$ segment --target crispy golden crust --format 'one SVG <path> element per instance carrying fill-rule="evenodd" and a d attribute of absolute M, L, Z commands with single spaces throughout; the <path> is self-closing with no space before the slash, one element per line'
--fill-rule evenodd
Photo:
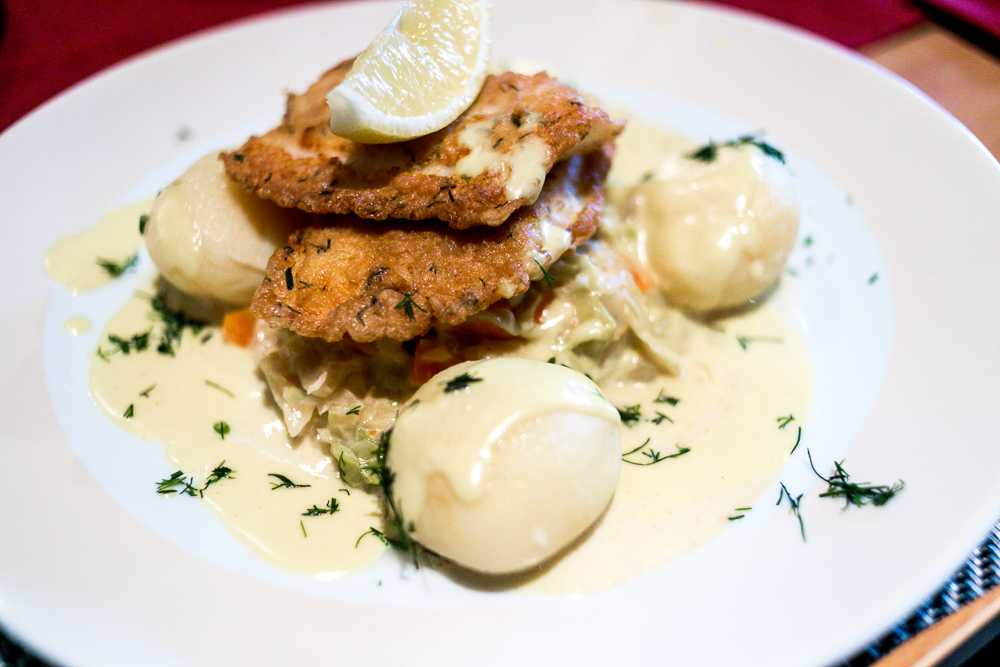
<path fill-rule="evenodd" d="M 334 217 L 332 226 L 304 228 L 292 235 L 287 246 L 276 251 L 268 264 L 266 277 L 253 298 L 252 311 L 272 326 L 290 329 L 302 335 L 334 341 L 346 336 L 363 343 L 385 337 L 404 341 L 426 333 L 437 319 L 454 326 L 497 301 L 522 292 L 565 252 L 579 245 L 596 231 L 603 209 L 602 185 L 610 165 L 613 146 L 607 145 L 598 150 L 562 161 L 553 169 L 536 203 L 520 209 L 502 226 L 455 230 L 439 222 L 416 223 L 393 220 L 377 226 L 353 216 Z M 549 224 L 567 231 L 554 234 Z"/>
<path fill-rule="evenodd" d="M 524 76 L 512 73 L 489 77 L 475 103 L 449 126 L 430 135 L 406 142 L 378 145 L 362 144 L 331 134 L 326 93 L 343 80 L 352 62 L 347 60 L 326 73 L 302 95 L 289 95 L 284 123 L 262 136 L 251 137 L 240 149 L 223 155 L 229 175 L 258 195 L 286 207 L 296 207 L 312 213 L 354 214 L 369 219 L 443 220 L 456 229 L 501 224 L 517 209 L 533 201 L 547 173 L 558 159 L 591 151 L 616 137 L 625 125 L 598 108 L 587 105 L 578 93 L 545 75 Z"/>

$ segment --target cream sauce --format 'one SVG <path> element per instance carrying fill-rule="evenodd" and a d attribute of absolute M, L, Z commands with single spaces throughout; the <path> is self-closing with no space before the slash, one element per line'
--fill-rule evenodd
<path fill-rule="evenodd" d="M 623 454 L 649 443 L 623 460 L 648 464 L 654 451 L 663 457 L 678 455 L 651 465 L 623 464 L 618 488 L 607 513 L 591 533 L 530 586 L 551 593 L 578 593 L 614 585 L 674 560 L 716 537 L 736 518 L 761 501 L 761 494 L 776 480 L 797 440 L 798 428 L 807 418 L 811 401 L 812 373 L 804 345 L 765 308 L 724 321 L 724 331 L 694 323 L 688 334 L 680 374 L 637 385 L 620 383 L 603 389 L 609 400 L 621 409 L 639 405 L 639 422 L 621 427 Z M 745 351 L 738 336 L 745 337 Z"/>
<path fill-rule="evenodd" d="M 374 535 L 358 541 L 371 527 L 381 527 L 381 509 L 374 496 L 343 485 L 324 450 L 313 442 L 290 439 L 249 351 L 227 343 L 215 326 L 197 334 L 185 332 L 174 356 L 157 353 L 155 341 L 147 350 L 125 354 L 107 343 L 107 333 L 127 338 L 150 329 L 151 307 L 147 299 L 137 295 L 106 325 L 99 354 L 92 363 L 89 388 L 96 403 L 115 424 L 138 437 L 166 445 L 166 458 L 200 487 L 220 464 L 233 470 L 232 476 L 206 487 L 203 498 L 233 532 L 264 558 L 288 570 L 325 579 L 363 568 L 383 553 L 384 546 Z M 311 508 L 327 509 L 330 499 L 337 499 L 337 512 L 304 517 Z M 301 487 L 271 488 L 282 480 L 272 475 L 282 475 Z M 223 438 L 219 423 L 229 426 Z M 191 499 L 171 498 L 178 503 Z"/>
<path fill-rule="evenodd" d="M 584 537 L 539 571 L 517 579 L 517 584 L 548 593 L 574 594 L 610 586 L 651 570 L 706 543 L 755 505 L 777 477 L 796 442 L 798 427 L 807 416 L 811 398 L 811 368 L 802 343 L 765 306 L 708 326 L 690 320 L 684 328 L 681 372 L 637 383 L 601 386 L 609 401 L 622 408 L 639 405 L 639 422 L 622 428 L 622 449 L 627 461 L 647 463 L 655 451 L 667 458 L 652 465 L 623 464 L 618 489 L 605 515 Z M 381 510 L 374 497 L 342 485 L 321 445 L 288 437 L 250 354 L 225 342 L 215 328 L 207 340 L 187 333 L 175 358 L 149 351 L 94 359 L 90 387 L 96 402 L 116 424 L 137 436 L 165 444 L 169 461 L 201 485 L 221 463 L 235 472 L 204 490 L 204 497 L 231 530 L 265 558 L 283 568 L 314 576 L 331 577 L 362 568 L 383 553 L 382 543 L 370 535 L 358 541 L 371 527 L 381 529 Z M 664 153 L 688 144 L 673 135 L 633 122 L 622 138 L 612 176 L 608 228 L 615 230 L 616 194 L 660 161 Z M 149 329 L 149 303 L 139 296 L 108 324 L 105 332 L 126 336 Z M 49 259 L 57 275 L 74 275 L 59 265 L 78 262 L 79 244 L 74 253 L 64 249 Z M 94 233 L 92 244 L 103 249 L 119 234 L 107 223 Z M 303 517 L 308 508 L 325 508 L 332 497 L 338 501 L 337 513 Z M 310 487 L 271 489 L 278 473 Z M 214 426 L 223 420 L 231 427 L 223 438 Z M 112 215 L 115 220 L 137 216 L 132 212 Z M 467 573 L 456 573 L 458 580 L 476 580 Z"/>
<path fill-rule="evenodd" d="M 546 176 L 544 166 L 548 161 L 548 144 L 532 135 L 532 128 L 537 125 L 541 114 L 529 114 L 522 122 L 525 136 L 518 139 L 512 147 L 504 146 L 502 151 L 489 144 L 496 119 L 492 118 L 469 124 L 461 130 L 459 137 L 461 143 L 471 150 L 455 164 L 455 172 L 460 176 L 473 178 L 490 170 L 501 168 L 505 182 L 505 195 L 508 200 L 524 198 L 529 204 L 534 202 L 540 193 Z"/>
<path fill-rule="evenodd" d="M 100 287 L 110 282 L 113 278 L 112 274 L 101 265 L 102 261 L 123 266 L 137 253 L 142 243 L 139 227 L 140 216 L 148 212 L 152 200 L 117 209 L 108 214 L 95 228 L 61 240 L 51 247 L 44 258 L 44 268 L 51 278 L 76 294 Z"/>

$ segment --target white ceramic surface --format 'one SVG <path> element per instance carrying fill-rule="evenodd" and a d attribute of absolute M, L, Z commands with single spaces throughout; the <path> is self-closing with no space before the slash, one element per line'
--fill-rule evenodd
<path fill-rule="evenodd" d="M 900 619 L 945 580 L 1000 516 L 1000 453 L 998 437 L 1000 276 L 993 258 L 1000 253 L 1000 167 L 958 123 L 909 87 L 854 55 L 801 33 L 736 13 L 676 2 L 589 0 L 496 0 L 495 58 L 543 62 L 587 88 L 697 139 L 723 139 L 760 128 L 787 153 L 806 205 L 802 239 L 791 263 L 800 278 L 786 281 L 777 305 L 805 331 L 817 369 L 817 398 L 802 443 L 780 480 L 802 498 L 807 541 L 774 490 L 750 516 L 704 549 L 625 586 L 575 600 L 471 591 L 428 571 L 415 572 L 391 557 L 355 577 L 320 583 L 273 570 L 234 540 L 199 504 L 160 503 L 151 486 L 170 471 L 157 445 L 131 441 L 102 419 L 86 396 L 86 367 L 102 322 L 131 291 L 134 277 L 77 298 L 51 283 L 42 270 L 43 254 L 57 239 L 92 226 L 111 208 L 151 195 L 207 150 L 234 143 L 278 120 L 285 90 L 302 90 L 321 70 L 361 49 L 394 13 L 397 3 L 352 3 L 292 11 L 212 32 L 124 63 L 58 97 L 0 136 L 0 230 L 8 241 L 7 278 L 0 303 L 0 589 L 0 622 L 49 656 L 72 667 L 152 665 L 366 664 L 392 661 L 444 665 L 554 664 L 824 665 L 852 653 Z M 840 459 L 859 481 L 906 481 L 904 493 L 883 508 L 849 508 L 815 496 L 824 487 L 808 468 L 805 446 L 826 466 Z M 72 339 L 61 324 L 79 313 L 96 323 L 89 334 Z"/>

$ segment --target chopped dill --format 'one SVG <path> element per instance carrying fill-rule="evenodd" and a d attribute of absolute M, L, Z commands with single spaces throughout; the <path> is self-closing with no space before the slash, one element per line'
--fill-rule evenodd
<path fill-rule="evenodd" d="M 737 335 L 737 341 L 744 351 L 747 351 L 750 343 L 757 343 L 761 342 L 770 343 L 784 343 L 783 339 L 778 337 L 754 337 Z"/>
<path fill-rule="evenodd" d="M 795 443 L 793 447 L 790 452 L 790 454 L 795 452 L 797 448 L 801 442 L 802 434 L 802 428 L 800 425 L 797 429 L 797 435 Z"/>
<path fill-rule="evenodd" d="M 206 379 L 205 382 L 206 385 L 215 389 L 223 393 L 231 398 L 235 398 L 235 394 L 229 390 L 211 380 Z"/>
<path fill-rule="evenodd" d="M 269 473 L 268 476 L 276 478 L 279 482 L 270 482 L 273 491 L 280 488 L 304 488 L 312 486 L 308 484 L 298 484 L 293 482 L 287 477 L 281 474 L 275 473 Z"/>
<path fill-rule="evenodd" d="M 658 425 L 664 421 L 666 421 L 670 423 L 674 423 L 672 419 L 668 416 L 659 411 L 655 411 L 656 417 L 649 420 L 654 424 Z"/>
<path fill-rule="evenodd" d="M 225 479 L 236 479 L 232 476 L 234 471 L 225 465 L 225 459 L 220 464 L 213 469 L 207 478 L 204 484 L 199 491 L 199 495 L 202 495 L 203 493 L 208 487 Z"/>
<path fill-rule="evenodd" d="M 783 483 L 779 483 L 781 488 L 776 505 L 780 505 L 783 499 L 787 498 L 790 506 L 790 510 L 797 518 L 800 528 L 800 533 L 804 543 L 806 539 L 803 519 L 800 510 L 800 501 L 804 494 L 800 494 L 794 498 Z"/>
<path fill-rule="evenodd" d="M 361 410 L 361 404 L 350 409 L 346 412 L 346 415 L 359 415 Z"/>
<path fill-rule="evenodd" d="M 414 308 L 422 312 L 426 313 L 427 311 L 414 301 L 411 294 L 404 292 L 402 297 L 398 304 L 393 308 L 396 310 L 402 309 L 409 320 L 414 320 L 415 318 Z"/>
<path fill-rule="evenodd" d="M 223 421 L 220 421 L 213 424 L 213 430 L 224 440 L 227 434 L 229 434 L 231 429 L 227 422 Z"/>
<path fill-rule="evenodd" d="M 205 321 L 190 317 L 181 311 L 169 308 L 165 294 L 161 293 L 151 298 L 150 303 L 153 309 L 155 317 L 162 325 L 159 342 L 156 349 L 159 353 L 174 356 L 176 346 L 179 345 L 184 331 L 188 330 L 195 334 L 199 334 L 206 325 Z"/>
<path fill-rule="evenodd" d="M 339 503 L 336 498 L 331 498 L 323 508 L 319 507 L 315 504 L 304 512 L 301 516 L 320 516 L 326 514 L 333 514 L 339 511 Z"/>
<path fill-rule="evenodd" d="M 845 509 L 851 505 L 858 507 L 870 504 L 876 506 L 883 506 L 905 487 L 904 481 L 899 480 L 892 485 L 875 485 L 868 483 L 855 483 L 850 481 L 850 476 L 843 467 L 841 462 L 834 462 L 835 470 L 829 477 L 824 477 L 816 469 L 810 452 L 807 448 L 807 453 L 811 467 L 814 473 L 828 485 L 828 489 L 819 497 L 841 498 L 845 500 Z"/>
<path fill-rule="evenodd" d="M 724 147 L 737 147 L 745 145 L 753 145 L 760 149 L 764 154 L 777 160 L 783 164 L 785 161 L 783 152 L 777 149 L 760 139 L 758 135 L 750 134 L 741 136 L 734 140 L 730 140 L 722 143 L 710 142 L 687 156 L 691 159 L 708 163 L 714 161 L 717 157 L 719 148 Z"/>
<path fill-rule="evenodd" d="M 139 231 L 140 235 L 144 235 L 149 221 L 149 214 L 144 213 L 139 216 Z"/>
<path fill-rule="evenodd" d="M 672 454 L 664 455 L 648 446 L 652 439 L 648 438 L 641 445 L 622 455 L 622 461 L 633 465 L 642 466 L 649 466 L 661 462 L 665 460 L 679 457 L 691 451 L 689 447 L 683 447 L 676 445 L 678 451 Z M 637 453 L 643 455 L 646 459 L 637 461 L 626 458 Z"/>
<path fill-rule="evenodd" d="M 793 415 L 789 414 L 789 415 L 777 418 L 778 428 L 784 430 L 789 423 L 795 419 Z"/>
<path fill-rule="evenodd" d="M 621 419 L 622 423 L 627 426 L 632 426 L 639 422 L 641 418 L 641 406 L 638 404 L 622 408 L 616 407 Z"/>
<path fill-rule="evenodd" d="M 110 260 L 99 258 L 97 260 L 98 265 L 102 268 L 113 278 L 117 278 L 134 269 L 138 261 L 138 253 L 135 253 L 120 263 Z"/>
<path fill-rule="evenodd" d="M 135 334 L 129 338 L 124 338 L 115 334 L 107 334 L 108 341 L 112 346 L 111 350 L 105 351 L 99 346 L 97 352 L 98 356 L 105 360 L 110 354 L 119 353 L 127 355 L 134 351 L 139 352 L 143 351 L 149 347 L 150 341 L 151 331 L 146 331 L 141 333 Z"/>
<path fill-rule="evenodd" d="M 653 402 L 658 403 L 665 403 L 671 406 L 675 406 L 681 401 L 678 398 L 664 395 L 663 389 L 659 394 L 654 400 Z"/>
<path fill-rule="evenodd" d="M 134 415 L 134 404 L 129 404 L 129 405 L 123 414 L 123 418 L 128 419 L 132 418 Z"/>
<path fill-rule="evenodd" d="M 183 472 L 178 470 L 169 477 L 158 482 L 156 492 L 163 495 L 176 494 L 194 496 L 199 495 L 193 484 L 193 478 L 186 477 Z"/>
<path fill-rule="evenodd" d="M 542 273 L 542 276 L 545 280 L 549 287 L 552 287 L 554 283 L 554 279 L 551 274 L 547 271 L 537 259 L 532 259 L 536 264 Z"/>
<path fill-rule="evenodd" d="M 465 372 L 443 383 L 445 386 L 444 393 L 450 393 L 468 388 L 471 384 L 484 381 L 482 379 L 474 376 L 467 372 Z"/>

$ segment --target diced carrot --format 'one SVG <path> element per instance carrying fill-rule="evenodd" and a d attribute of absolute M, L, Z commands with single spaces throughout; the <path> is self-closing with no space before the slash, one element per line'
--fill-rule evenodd
<path fill-rule="evenodd" d="M 620 255 L 627 264 L 634 281 L 639 288 L 641 292 L 645 293 L 655 286 L 655 281 L 651 275 L 642 267 L 638 264 L 629 256 L 622 253 Z"/>
<path fill-rule="evenodd" d="M 249 309 L 243 309 L 226 313 L 223 319 L 222 329 L 224 338 L 229 342 L 240 347 L 246 347 L 252 342 L 254 334 L 256 319 Z"/>
<path fill-rule="evenodd" d="M 546 309 L 552 302 L 555 298 L 555 294 L 551 291 L 544 293 L 536 305 L 533 315 L 533 320 L 536 325 L 541 324 L 544 318 L 544 313 Z"/>
<path fill-rule="evenodd" d="M 411 373 L 413 382 L 418 385 L 422 385 L 439 372 L 462 361 L 462 359 L 453 354 L 446 346 L 435 340 L 428 338 L 418 340 L 414 353 L 413 365 Z"/>

